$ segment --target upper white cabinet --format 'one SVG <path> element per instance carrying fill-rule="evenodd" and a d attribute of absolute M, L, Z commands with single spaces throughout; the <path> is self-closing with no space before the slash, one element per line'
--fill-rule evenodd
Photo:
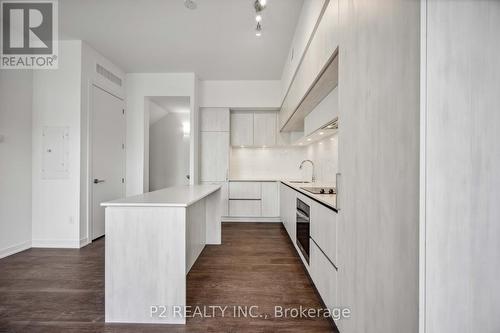
<path fill-rule="evenodd" d="M 325 44 L 323 58 L 325 63 L 339 45 L 339 0 L 331 0 L 323 16 L 322 21 L 324 21 L 323 27 L 321 34 Z"/>
<path fill-rule="evenodd" d="M 201 181 L 226 181 L 228 176 L 229 158 L 229 132 L 200 132 L 201 164 L 201 170 L 200 175 Z"/>
<path fill-rule="evenodd" d="M 276 124 L 277 120 L 277 116 L 276 112 L 254 112 L 254 146 L 272 146 L 276 145 L 277 131 Z"/>
<path fill-rule="evenodd" d="M 236 146 L 252 146 L 254 139 L 254 116 L 253 112 L 241 112 L 231 112 L 230 120 L 231 126 L 231 145 Z"/>
<path fill-rule="evenodd" d="M 279 124 L 280 130 L 289 131 L 299 131 L 303 130 L 303 119 L 336 85 L 338 81 L 338 74 L 337 72 L 338 62 L 332 65 L 332 60 L 338 45 L 339 11 L 338 0 L 332 0 L 328 4 L 301 62 L 297 70 L 295 77 L 290 86 L 282 106 L 279 116 Z M 306 98 L 314 86 L 317 86 L 316 92 L 313 98 Z M 301 106 L 300 112 L 295 111 Z M 319 79 L 324 76 L 323 80 Z"/>
<path fill-rule="evenodd" d="M 203 131 L 229 132 L 230 128 L 230 110 L 227 108 L 200 108 L 200 130 Z"/>
<path fill-rule="evenodd" d="M 278 135 L 279 132 L 277 124 L 277 111 L 232 111 L 230 116 L 231 120 L 231 146 L 241 146 L 250 147 L 254 146 L 259 147 L 267 146 L 270 147 L 279 144 L 285 144 L 287 143 L 285 138 Z"/>

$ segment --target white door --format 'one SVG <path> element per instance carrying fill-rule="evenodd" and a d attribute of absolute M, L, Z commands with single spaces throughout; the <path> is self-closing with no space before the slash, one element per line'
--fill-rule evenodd
<path fill-rule="evenodd" d="M 91 132 L 92 158 L 91 173 L 91 187 L 92 209 L 91 234 L 93 240 L 104 235 L 105 231 L 104 216 L 104 208 L 100 206 L 100 203 L 119 198 L 124 197 L 125 165 L 125 127 L 124 104 L 122 100 L 111 94 L 93 85 L 92 84 L 91 109 L 92 125 Z"/>

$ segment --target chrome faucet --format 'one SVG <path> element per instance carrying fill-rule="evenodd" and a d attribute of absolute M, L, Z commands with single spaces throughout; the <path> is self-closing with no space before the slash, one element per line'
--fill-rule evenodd
<path fill-rule="evenodd" d="M 315 166 L 313 161 L 308 159 L 307 160 L 303 160 L 300 165 L 299 168 L 300 169 L 302 169 L 304 164 L 307 162 L 310 162 L 312 166 L 312 179 L 311 179 L 314 184 L 315 180 Z"/>

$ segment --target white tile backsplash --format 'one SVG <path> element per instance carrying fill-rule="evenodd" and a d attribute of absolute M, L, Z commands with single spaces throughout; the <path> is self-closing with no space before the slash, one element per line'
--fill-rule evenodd
<path fill-rule="evenodd" d="M 302 160 L 309 159 L 314 161 L 316 169 L 316 179 L 318 182 L 335 183 L 335 175 L 338 169 L 338 136 L 335 135 L 305 147 L 252 148 L 232 148 L 230 162 L 230 178 L 235 179 L 281 179 L 304 180 L 310 180 L 312 170 L 310 164 L 306 164 L 302 171 L 298 168 Z"/>
<path fill-rule="evenodd" d="M 329 183 L 334 183 L 338 169 L 338 133 L 332 136 L 307 146 L 307 158 L 314 161 L 316 169 L 316 177 L 318 181 Z"/>
<path fill-rule="evenodd" d="M 306 148 L 300 147 L 289 147 L 285 148 L 232 148 L 230 162 L 230 178 L 244 178 L 255 179 L 259 178 L 268 179 L 307 179 L 304 177 L 311 177 L 307 170 L 299 170 L 300 163 L 307 155 Z"/>

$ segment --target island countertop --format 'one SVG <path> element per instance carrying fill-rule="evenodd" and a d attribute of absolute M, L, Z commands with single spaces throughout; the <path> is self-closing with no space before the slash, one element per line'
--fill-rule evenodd
<path fill-rule="evenodd" d="M 204 198 L 220 189 L 220 185 L 187 185 L 185 186 L 180 186 L 170 187 L 163 189 L 138 195 L 101 203 L 101 206 L 108 207 L 187 207 L 196 202 Z"/>

